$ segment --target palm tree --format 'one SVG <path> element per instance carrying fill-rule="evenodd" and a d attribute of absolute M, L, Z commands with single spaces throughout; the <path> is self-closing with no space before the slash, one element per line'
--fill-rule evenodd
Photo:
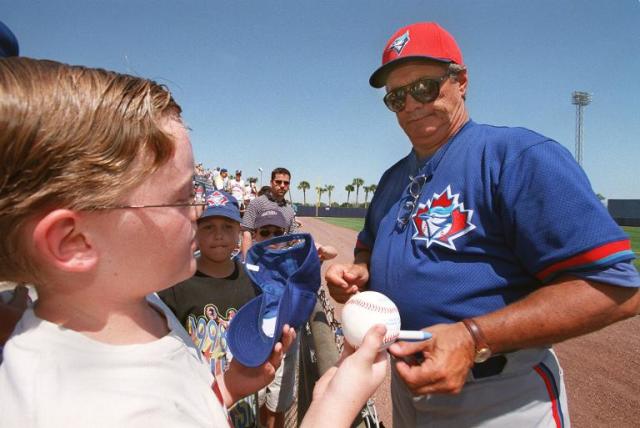
<path fill-rule="evenodd" d="M 325 188 L 328 194 L 328 198 L 329 202 L 328 203 L 330 207 L 331 205 L 331 198 L 332 192 L 335 188 L 335 186 L 333 185 L 326 185 Z"/>
<path fill-rule="evenodd" d="M 373 193 L 372 194 L 376 191 L 377 187 L 377 185 L 373 184 L 371 185 L 362 187 L 365 192 L 365 207 L 366 209 L 367 205 L 369 193 Z"/>
<path fill-rule="evenodd" d="M 297 187 L 300 191 L 301 189 L 303 193 L 303 205 L 306 205 L 306 190 L 310 189 L 310 184 L 306 181 L 301 181 Z"/>
<path fill-rule="evenodd" d="M 358 200 L 359 192 L 359 188 L 364 185 L 364 180 L 361 178 L 354 178 L 352 184 L 356 189 L 356 208 L 358 205 Z"/>
<path fill-rule="evenodd" d="M 347 205 L 349 204 L 349 200 L 350 194 L 351 192 L 355 191 L 355 187 L 351 184 L 349 184 L 345 186 L 345 191 L 347 191 Z"/>
<path fill-rule="evenodd" d="M 318 186 L 314 188 L 315 189 L 317 193 L 318 197 L 318 206 L 320 205 L 321 201 L 322 194 L 326 191 L 326 189 L 322 187 Z"/>
<path fill-rule="evenodd" d="M 370 191 L 370 187 L 368 186 L 363 186 L 363 189 L 365 193 L 365 199 L 364 203 L 366 209 L 367 206 L 369 193 Z"/>

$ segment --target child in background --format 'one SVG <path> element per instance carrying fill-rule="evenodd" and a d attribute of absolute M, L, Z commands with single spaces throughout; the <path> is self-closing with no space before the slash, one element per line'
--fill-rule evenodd
<path fill-rule="evenodd" d="M 241 218 L 237 200 L 226 192 L 215 190 L 206 200 L 206 207 L 204 213 L 197 221 L 196 240 L 201 254 L 196 260 L 196 271 L 194 276 L 168 289 L 158 292 L 159 296 L 167 305 L 186 329 L 196 346 L 210 363 L 211 369 L 217 377 L 222 375 L 232 360 L 226 342 L 226 331 L 233 316 L 240 307 L 256 296 L 256 290 L 247 276 L 240 262 L 232 256 L 238 245 Z M 256 425 L 256 406 L 254 397 L 250 396 L 236 403 L 228 412 L 235 427 L 252 427 Z"/>
<path fill-rule="evenodd" d="M 259 214 L 255 222 L 255 229 L 252 235 L 254 241 L 259 242 L 279 236 L 281 236 L 285 233 L 287 226 L 286 220 L 281 212 L 276 210 L 268 210 Z M 333 246 L 325 245 L 321 245 L 316 242 L 316 249 L 321 262 L 335 258 L 337 255 L 337 251 Z"/>

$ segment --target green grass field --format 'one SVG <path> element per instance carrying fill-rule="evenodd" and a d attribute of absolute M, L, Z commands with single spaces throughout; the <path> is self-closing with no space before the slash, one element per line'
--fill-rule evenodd
<path fill-rule="evenodd" d="M 358 232 L 363 229 L 364 222 L 364 218 L 345 218 L 323 217 L 319 217 L 319 219 L 325 222 L 338 226 L 354 230 Z"/>
<path fill-rule="evenodd" d="M 640 227 L 623 227 L 623 229 L 629 236 L 631 240 L 632 249 L 635 253 L 637 258 L 635 259 L 634 263 L 637 269 L 640 271 Z"/>
<path fill-rule="evenodd" d="M 358 231 L 362 230 L 364 219 L 358 218 L 319 218 L 321 220 L 334 225 Z M 623 227 L 623 229 L 630 237 L 633 251 L 635 252 L 637 257 L 634 262 L 637 269 L 640 270 L 640 227 Z"/>

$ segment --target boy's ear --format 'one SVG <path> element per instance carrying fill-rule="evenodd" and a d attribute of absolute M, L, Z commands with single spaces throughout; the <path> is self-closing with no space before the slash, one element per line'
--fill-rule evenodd
<path fill-rule="evenodd" d="M 59 209 L 51 212 L 38 221 L 33 232 L 33 243 L 43 262 L 58 269 L 69 272 L 85 272 L 94 268 L 97 263 L 97 252 L 88 236 L 81 226 L 80 216 L 76 212 L 66 209 Z"/>

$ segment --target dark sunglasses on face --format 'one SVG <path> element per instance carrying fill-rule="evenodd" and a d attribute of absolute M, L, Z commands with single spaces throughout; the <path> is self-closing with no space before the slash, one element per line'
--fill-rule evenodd
<path fill-rule="evenodd" d="M 281 236 L 285 233 L 283 229 L 261 229 L 257 232 L 259 233 L 261 237 L 266 238 L 272 236 Z"/>
<path fill-rule="evenodd" d="M 291 181 L 281 180 L 274 180 L 274 181 L 276 185 L 280 185 L 289 186 L 290 182 Z"/>
<path fill-rule="evenodd" d="M 423 104 L 429 103 L 435 100 L 439 95 L 441 83 L 451 76 L 450 72 L 438 78 L 424 77 L 417 80 L 406 85 L 392 90 L 387 93 L 383 99 L 385 104 L 392 112 L 397 113 L 401 111 L 405 108 L 407 94 L 409 94 L 417 101 Z"/>

